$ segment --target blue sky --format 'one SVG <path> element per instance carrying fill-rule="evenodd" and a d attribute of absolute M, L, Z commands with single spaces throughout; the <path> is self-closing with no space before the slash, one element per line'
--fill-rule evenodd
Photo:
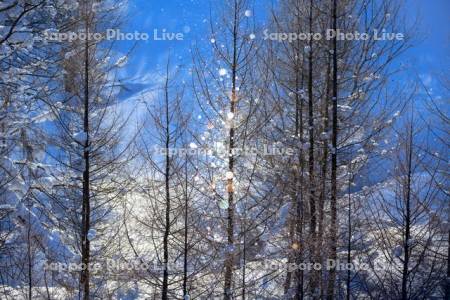
<path fill-rule="evenodd" d="M 448 12 L 450 11 L 450 1 L 446 0 L 431 0 L 427 1 L 419 0 L 406 0 L 406 2 L 411 4 L 408 10 L 411 17 L 418 16 L 420 21 L 417 34 L 418 43 L 404 55 L 404 60 L 410 60 L 413 65 L 413 69 L 417 70 L 423 77 L 425 82 L 433 86 L 435 85 L 434 72 L 446 72 L 450 71 L 450 17 Z"/>
<path fill-rule="evenodd" d="M 136 92 L 150 91 L 151 87 L 159 83 L 157 74 L 170 51 L 174 54 L 175 64 L 189 65 L 191 59 L 189 49 L 192 43 L 209 43 L 209 37 L 207 36 L 209 11 L 215 0 L 129 0 L 125 21 L 121 31 L 126 32 L 145 32 L 152 36 L 154 28 L 160 32 L 165 29 L 169 32 L 181 32 L 184 36 L 183 41 L 153 41 L 150 37 L 149 41 L 138 41 L 133 49 L 126 67 L 122 69 L 121 75 L 129 85 L 130 90 L 123 92 L 122 97 L 136 99 Z M 448 14 L 450 10 L 450 0 L 405 0 L 405 14 L 410 21 L 418 17 L 420 22 L 415 35 L 417 39 L 415 46 L 406 52 L 399 60 L 410 67 L 409 71 L 399 78 L 414 80 L 417 75 L 430 87 L 436 95 L 440 94 L 435 74 L 441 72 L 448 72 L 450 68 L 450 18 Z M 122 41 L 117 44 L 118 51 L 126 52 L 133 46 L 134 42 Z M 257 5 L 270 6 L 273 0 L 253 0 Z M 261 16 L 264 11 L 255 9 L 255 17 Z"/>

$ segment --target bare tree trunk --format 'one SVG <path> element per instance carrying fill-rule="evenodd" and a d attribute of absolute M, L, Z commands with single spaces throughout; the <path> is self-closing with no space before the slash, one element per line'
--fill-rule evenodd
<path fill-rule="evenodd" d="M 187 157 L 186 155 L 185 170 L 185 183 L 184 181 L 185 189 L 184 199 L 185 201 L 184 222 L 184 252 L 183 273 L 183 299 L 187 299 L 187 275 L 188 253 L 188 170 L 187 166 L 188 162 Z"/>
<path fill-rule="evenodd" d="M 232 254 L 234 242 L 234 192 L 233 177 L 227 180 L 228 203 L 227 214 L 227 240 L 228 246 L 225 263 L 224 286 L 224 300 L 228 300 L 232 298 L 233 264 L 233 260 L 234 252 Z M 231 114 L 235 115 L 235 106 L 237 99 L 236 86 L 237 64 L 237 49 L 238 27 L 238 10 L 237 3 L 235 0 L 234 5 L 233 36 L 233 59 L 231 68 L 232 74 L 232 82 L 231 101 L 230 110 Z M 228 171 L 234 174 L 234 135 L 235 133 L 233 124 L 229 130 L 229 148 Z"/>
<path fill-rule="evenodd" d="M 242 300 L 245 300 L 246 294 L 246 282 L 245 278 L 246 274 L 246 235 L 245 220 L 245 216 L 244 219 L 244 223 L 243 228 L 244 232 L 243 233 L 243 262 L 242 281 L 242 287 L 243 285 L 242 292 Z"/>
<path fill-rule="evenodd" d="M 297 94 L 296 103 L 296 136 L 299 136 L 300 145 L 299 157 L 300 173 L 296 183 L 297 199 L 297 223 L 296 230 L 299 247 L 296 261 L 299 266 L 303 261 L 303 250 L 304 252 L 303 238 L 304 207 L 303 198 L 304 172 L 303 135 L 303 92 L 300 100 Z M 303 270 L 298 269 L 296 273 L 296 278 L 297 282 L 295 299 L 303 299 L 304 295 L 303 289 L 304 283 L 304 274 Z M 304 58 L 301 65 L 301 83 L 302 90 L 304 83 L 304 71 L 303 67 L 304 63 Z M 298 80 L 298 77 L 296 77 L 296 84 Z"/>
<path fill-rule="evenodd" d="M 448 237 L 448 241 L 447 260 L 447 273 L 445 287 L 445 297 L 446 299 L 450 299 L 450 231 L 449 229 Z"/>
<path fill-rule="evenodd" d="M 84 122 L 83 126 L 86 140 L 84 142 L 84 154 L 83 154 L 85 166 L 83 174 L 83 192 L 82 215 L 82 262 L 84 269 L 81 273 L 81 278 L 80 282 L 82 286 L 84 300 L 89 300 L 89 285 L 90 279 L 89 268 L 88 268 L 90 260 L 90 242 L 88 238 L 88 234 L 90 226 L 90 163 L 89 140 L 89 43 L 87 38 L 85 42 L 84 80 Z M 86 4 L 86 23 L 85 28 L 86 32 L 89 32 L 89 19 Z"/>
<path fill-rule="evenodd" d="M 450 231 L 449 229 L 448 237 L 448 241 L 447 260 L 447 273 L 445 287 L 445 297 L 446 299 L 450 299 Z"/>
<path fill-rule="evenodd" d="M 402 299 L 404 300 L 408 299 L 408 290 L 409 264 L 410 237 L 411 223 L 411 210 L 410 206 L 411 194 L 411 188 L 412 166 L 413 137 L 413 120 L 411 120 L 407 153 L 408 154 L 407 169 L 407 178 L 405 198 L 406 203 L 405 228 L 404 239 L 405 237 L 404 246 L 404 255 L 402 275 Z"/>
<path fill-rule="evenodd" d="M 348 184 L 348 188 L 347 192 L 348 196 L 348 216 L 347 214 L 348 222 L 348 229 L 347 250 L 347 262 L 349 266 L 351 263 L 351 248 L 352 234 L 351 213 L 352 213 L 351 208 L 351 178 L 351 174 L 349 174 Z M 346 300 L 350 300 L 351 290 L 350 292 L 351 276 L 351 269 L 349 268 L 347 269 L 346 288 Z"/>
<path fill-rule="evenodd" d="M 316 227 L 317 223 L 316 212 L 315 186 L 314 179 L 314 166 L 315 162 L 314 157 L 314 145 L 315 141 L 314 136 L 314 114 L 313 91 L 313 39 L 309 39 L 308 71 L 308 115 L 309 149 L 308 157 L 309 169 L 309 202 L 310 218 L 309 231 L 310 249 L 309 253 L 311 261 L 314 263 L 316 259 L 314 256 L 315 252 L 316 234 Z M 312 274 L 310 282 L 310 290 L 313 295 L 316 292 L 317 284 L 316 274 Z M 310 0 L 309 15 L 309 33 L 312 33 L 313 12 L 313 0 Z"/>
<path fill-rule="evenodd" d="M 168 260 L 169 256 L 168 249 L 168 241 L 170 233 L 170 212 L 171 208 L 170 189 L 170 158 L 169 154 L 170 140 L 170 135 L 169 104 L 168 86 L 169 82 L 169 63 L 168 61 L 166 72 L 166 79 L 164 88 L 165 98 L 165 112 L 166 116 L 165 121 L 165 148 L 166 152 L 165 159 L 165 171 L 164 175 L 165 179 L 165 198 L 166 202 L 165 213 L 165 221 L 163 243 L 163 273 L 162 296 L 163 300 L 168 300 Z"/>
<path fill-rule="evenodd" d="M 27 244 L 28 272 L 28 299 L 31 300 L 32 298 L 32 261 L 31 240 L 31 216 L 30 218 L 31 211 L 29 211 L 28 216 L 28 220 L 27 239 Z"/>
<path fill-rule="evenodd" d="M 330 208 L 331 212 L 330 229 L 330 260 L 336 260 L 337 256 L 337 188 L 337 140 L 338 130 L 337 101 L 338 93 L 337 70 L 337 39 L 335 35 L 332 41 L 333 47 L 333 75 L 332 98 L 332 112 L 333 116 L 332 127 L 332 141 L 331 164 L 331 195 Z M 336 274 L 335 268 L 331 268 L 328 281 L 327 294 L 327 299 L 334 299 L 334 289 Z M 337 0 L 333 0 L 332 19 L 332 29 L 337 30 Z"/>

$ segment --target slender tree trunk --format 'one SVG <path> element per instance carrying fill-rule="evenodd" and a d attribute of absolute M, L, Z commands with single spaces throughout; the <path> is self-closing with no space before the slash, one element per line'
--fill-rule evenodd
<path fill-rule="evenodd" d="M 332 99 L 332 112 L 333 116 L 332 127 L 332 141 L 331 164 L 331 195 L 330 208 L 331 212 L 330 229 L 330 260 L 337 260 L 337 184 L 337 150 L 338 128 L 337 103 L 338 93 L 337 70 L 337 40 L 335 36 L 332 40 L 333 50 L 333 76 Z M 331 300 L 334 299 L 334 290 L 336 274 L 335 268 L 331 268 L 329 275 L 327 291 L 327 299 Z M 333 0 L 332 19 L 332 29 L 337 30 L 337 0 Z"/>
<path fill-rule="evenodd" d="M 333 47 L 333 115 L 332 134 L 331 169 L 331 195 L 330 208 L 331 212 L 330 229 L 330 259 L 336 260 L 337 256 L 336 252 L 337 250 L 337 183 L 337 149 L 338 127 L 337 104 L 338 92 L 337 71 L 337 41 L 336 36 L 332 39 Z M 331 268 L 328 280 L 327 299 L 334 299 L 334 285 L 336 278 L 336 268 Z M 337 30 L 337 0 L 333 0 L 332 23 L 333 30 Z"/>
<path fill-rule="evenodd" d="M 448 241 L 447 260 L 447 275 L 445 285 L 445 299 L 450 299 L 450 231 L 449 229 L 448 236 Z"/>
<path fill-rule="evenodd" d="M 348 222 L 348 230 L 347 251 L 347 262 L 349 266 L 351 262 L 351 244 L 352 238 L 351 240 L 352 234 L 351 213 L 351 196 L 350 192 L 351 184 L 351 178 L 349 175 L 348 186 L 348 192 L 347 190 L 348 198 L 348 216 L 347 214 Z M 351 272 L 350 268 L 347 269 L 346 288 L 346 300 L 350 300 L 351 290 L 350 291 L 351 277 Z"/>
<path fill-rule="evenodd" d="M 227 214 L 227 240 L 228 246 L 225 263 L 224 286 L 224 300 L 228 300 L 232 298 L 233 270 L 233 261 L 234 253 L 232 253 L 234 244 L 234 216 L 235 210 L 234 205 L 234 189 L 233 178 L 227 180 L 228 203 Z M 232 84 L 231 99 L 230 112 L 235 116 L 235 107 L 237 99 L 236 83 L 237 67 L 237 54 L 238 20 L 238 11 L 237 2 L 234 0 L 233 40 L 233 60 L 231 68 L 232 74 Z M 228 171 L 234 174 L 234 138 L 235 132 L 234 125 L 231 125 L 229 131 L 229 150 Z"/>
<path fill-rule="evenodd" d="M 89 264 L 90 260 L 90 242 L 88 238 L 88 234 L 90 227 L 90 156 L 89 143 L 90 145 L 89 136 L 89 89 L 89 43 L 87 38 L 85 42 L 84 74 L 85 78 L 84 85 L 84 122 L 83 126 L 86 139 L 84 143 L 84 153 L 83 155 L 85 164 L 85 168 L 83 174 L 83 192 L 82 215 L 82 262 L 84 269 L 81 273 L 81 278 L 80 282 L 82 287 L 84 300 L 88 300 L 90 296 L 89 284 L 90 280 Z M 89 33 L 89 18 L 87 8 L 87 2 L 86 5 L 86 22 L 85 31 Z"/>
<path fill-rule="evenodd" d="M 184 194 L 185 201 L 184 222 L 184 252 L 183 273 L 183 298 L 186 299 L 187 297 L 187 276 L 188 254 L 188 170 L 187 165 L 188 161 L 186 155 L 185 172 L 185 183 L 184 181 L 185 189 L 185 196 Z"/>
<path fill-rule="evenodd" d="M 28 266 L 28 299 L 31 300 L 32 298 L 32 261 L 31 240 L 31 211 L 29 211 L 28 215 L 28 219 L 27 238 L 27 246 Z"/>
<path fill-rule="evenodd" d="M 167 65 L 166 78 L 164 90 L 165 94 L 165 112 L 166 116 L 165 121 L 165 148 L 166 152 L 165 159 L 165 196 L 166 200 L 165 215 L 165 227 L 163 241 L 163 273 L 162 296 L 163 300 L 168 300 L 168 261 L 169 257 L 168 248 L 168 241 L 170 233 L 170 212 L 171 208 L 170 189 L 170 158 L 169 154 L 170 140 L 170 133 L 169 106 L 169 97 L 168 93 L 169 75 L 169 62 Z"/>
<path fill-rule="evenodd" d="M 245 280 L 246 272 L 246 233 L 245 222 L 243 226 L 244 227 L 243 236 L 243 262 L 242 281 L 242 287 L 243 285 L 242 292 L 242 300 L 245 300 L 246 294 L 246 278 Z M 244 217 L 244 223 L 245 221 L 245 215 Z"/>
<path fill-rule="evenodd" d="M 49 288 L 48 284 L 47 275 L 48 274 L 46 270 L 44 270 L 44 280 L 46 293 L 47 299 L 51 299 L 50 294 Z"/>
<path fill-rule="evenodd" d="M 404 255 L 402 275 L 402 299 L 404 300 L 408 299 L 408 290 L 409 264 L 409 251 L 410 247 L 409 245 L 410 241 L 411 217 L 410 200 L 412 169 L 412 163 L 413 141 L 413 120 L 411 120 L 407 153 L 408 154 L 407 163 L 407 179 L 406 188 L 405 203 L 406 207 L 405 224 L 405 231 L 404 235 L 405 239 L 404 244 Z"/>
<path fill-rule="evenodd" d="M 308 71 L 308 115 L 309 149 L 308 157 L 309 169 L 309 204 L 310 214 L 309 235 L 310 249 L 309 253 L 311 261 L 314 263 L 317 259 L 314 256 L 315 252 L 316 236 L 316 224 L 317 226 L 316 209 L 315 187 L 314 178 L 315 177 L 314 170 L 314 166 L 315 162 L 314 157 L 314 145 L 315 141 L 314 136 L 314 114 L 313 91 L 313 39 L 309 39 Z M 317 274 L 313 273 L 311 277 L 310 284 L 310 290 L 311 294 L 315 294 L 317 286 Z M 313 13 L 313 0 L 310 0 L 309 15 L 309 33 L 312 33 Z"/>
<path fill-rule="evenodd" d="M 303 238 L 304 209 L 303 197 L 304 175 L 304 161 L 303 146 L 304 140 L 303 131 L 303 99 L 304 95 L 303 92 L 300 99 L 297 95 L 296 102 L 296 136 L 299 136 L 299 153 L 298 162 L 299 160 L 300 173 L 297 179 L 296 185 L 297 197 L 297 224 L 296 228 L 297 238 L 299 245 L 296 260 L 298 266 L 303 262 L 303 253 L 304 249 Z M 303 299 L 304 295 L 303 286 L 304 288 L 304 274 L 303 270 L 298 269 L 296 273 L 296 279 L 297 281 L 295 299 L 299 300 Z M 304 59 L 302 59 L 301 70 L 301 87 L 304 88 L 304 71 L 303 67 L 304 63 Z M 296 77 L 296 82 L 297 84 L 298 77 Z"/>

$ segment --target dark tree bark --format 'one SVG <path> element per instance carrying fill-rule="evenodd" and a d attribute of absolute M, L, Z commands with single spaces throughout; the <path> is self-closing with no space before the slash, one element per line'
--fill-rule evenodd
<path fill-rule="evenodd" d="M 170 162 L 169 149 L 171 141 L 170 136 L 170 130 L 169 107 L 169 97 L 168 92 L 169 86 L 169 61 L 167 64 L 165 86 L 164 85 L 165 107 L 165 148 L 166 152 L 165 159 L 165 171 L 164 175 L 165 187 L 165 222 L 164 226 L 163 249 L 163 274 L 162 295 L 162 299 L 167 300 L 168 298 L 168 260 L 169 258 L 168 241 L 170 233 L 170 212 L 171 208 L 170 187 Z"/>
<path fill-rule="evenodd" d="M 235 211 L 233 177 L 227 181 L 228 198 L 227 219 L 227 240 L 228 246 L 225 263 L 224 286 L 224 300 L 228 300 L 232 298 L 233 270 L 233 260 L 234 254 L 232 251 L 234 244 L 234 217 Z M 237 46 L 238 38 L 238 22 L 239 18 L 238 13 L 238 3 L 234 0 L 234 8 L 233 31 L 232 35 L 233 41 L 232 40 L 233 46 L 233 58 L 231 67 L 232 77 L 231 103 L 230 108 L 230 112 L 235 116 L 235 106 L 237 99 L 236 82 L 237 68 L 238 44 Z M 235 133 L 234 126 L 230 126 L 228 134 L 229 140 L 229 150 L 228 171 L 234 173 L 234 158 L 233 154 L 234 150 L 234 137 Z"/>
<path fill-rule="evenodd" d="M 404 217 L 405 224 L 404 233 L 404 254 L 402 276 L 402 299 L 404 300 L 408 299 L 408 289 L 409 267 L 409 263 L 411 227 L 411 188 L 412 166 L 413 139 L 413 120 L 411 120 L 409 136 L 409 140 L 407 144 L 407 170 L 405 198 L 405 209 L 406 209 Z"/>
<path fill-rule="evenodd" d="M 348 215 L 347 213 L 348 224 L 347 251 L 347 262 L 349 266 L 351 263 L 351 256 L 352 234 L 352 223 L 351 196 L 351 174 L 349 174 L 348 187 L 347 193 L 348 197 Z M 350 268 L 347 269 L 346 288 L 346 300 L 350 300 L 351 292 L 350 283 L 351 285 L 351 272 Z"/>
<path fill-rule="evenodd" d="M 296 214 L 297 220 L 296 233 L 299 247 L 296 259 L 297 264 L 303 263 L 303 254 L 304 250 L 303 237 L 304 209 L 304 162 L 303 144 L 304 140 L 303 114 L 304 106 L 303 102 L 304 94 L 303 92 L 301 96 L 296 93 L 296 134 L 299 138 L 300 143 L 299 148 L 300 149 L 298 158 L 300 169 L 300 173 L 296 179 L 297 205 L 297 210 Z M 295 299 L 303 299 L 304 295 L 303 287 L 304 285 L 304 274 L 303 270 L 298 269 L 296 273 L 296 292 Z M 296 74 L 296 86 L 300 85 L 303 90 L 304 86 L 304 59 L 302 59 L 301 67 Z M 301 72 L 300 83 L 299 82 L 298 72 Z"/>
<path fill-rule="evenodd" d="M 332 97 L 332 141 L 331 164 L 331 191 L 330 208 L 331 212 L 330 229 L 330 259 L 335 260 L 337 259 L 337 184 L 337 150 L 338 128 L 337 102 L 338 94 L 337 69 L 337 40 L 336 35 L 332 40 L 333 53 L 332 58 L 333 62 Z M 327 294 L 327 299 L 334 299 L 334 290 L 336 274 L 335 268 L 331 268 L 328 281 Z M 337 30 L 337 0 L 333 0 L 332 17 L 332 29 Z"/>
<path fill-rule="evenodd" d="M 317 219 L 316 212 L 316 201 L 314 176 L 315 177 L 314 171 L 315 161 L 314 153 L 315 149 L 314 145 L 315 141 L 314 134 L 314 116 L 313 81 L 313 39 L 309 39 L 308 68 L 308 126 L 309 150 L 308 154 L 309 190 L 309 210 L 310 214 L 309 233 L 309 242 L 310 240 L 309 251 L 310 259 L 313 263 L 317 260 L 314 256 L 315 252 Z M 312 33 L 313 13 L 313 0 L 310 0 L 309 7 L 309 33 Z M 312 274 L 312 277 L 310 281 L 310 292 L 314 294 L 317 287 L 317 274 Z"/>
<path fill-rule="evenodd" d="M 188 256 L 188 219 L 189 215 L 188 214 L 189 210 L 188 191 L 188 166 L 187 168 L 188 160 L 186 155 L 184 186 L 185 186 L 184 197 L 185 202 L 184 205 L 184 238 L 183 253 L 184 257 L 183 266 L 183 294 L 184 300 L 187 296 L 187 278 Z"/>
<path fill-rule="evenodd" d="M 87 38 L 85 42 L 84 73 L 84 120 L 83 125 L 86 138 L 84 142 L 84 156 L 83 188 L 82 219 L 82 262 L 84 269 L 81 273 L 81 280 L 83 299 L 88 300 L 90 291 L 89 290 L 90 276 L 89 272 L 90 252 L 90 242 L 88 238 L 88 234 L 90 227 L 90 160 L 89 137 L 89 79 L 89 42 Z M 89 33 L 89 18 L 87 8 L 87 4 L 85 13 L 86 21 L 85 30 Z"/>

